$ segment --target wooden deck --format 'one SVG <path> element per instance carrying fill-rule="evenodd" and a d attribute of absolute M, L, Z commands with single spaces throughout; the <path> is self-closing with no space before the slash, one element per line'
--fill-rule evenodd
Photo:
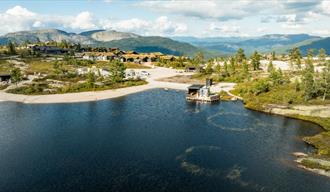
<path fill-rule="evenodd" d="M 193 95 L 188 95 L 186 96 L 186 100 L 191 101 L 195 101 L 210 102 L 216 102 L 220 100 L 220 98 L 218 94 L 213 94 L 215 95 L 211 95 L 207 97 L 200 97 Z"/>

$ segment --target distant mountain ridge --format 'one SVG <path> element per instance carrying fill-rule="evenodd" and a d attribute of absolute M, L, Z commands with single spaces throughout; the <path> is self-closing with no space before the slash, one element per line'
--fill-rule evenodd
<path fill-rule="evenodd" d="M 255 50 L 266 53 L 266 52 L 275 51 L 279 54 L 286 53 L 293 47 L 299 47 L 302 49 L 302 53 L 305 54 L 309 48 L 317 49 L 322 48 L 326 49 L 328 55 L 330 51 L 330 38 L 323 38 L 318 36 L 314 36 L 306 34 L 272 34 L 255 37 L 212 37 L 202 38 L 187 36 L 168 37 L 152 36 L 143 36 L 132 33 L 121 32 L 113 30 L 94 30 L 77 33 L 71 33 L 56 29 L 42 29 L 44 30 L 21 31 L 7 34 L 0 37 L 0 44 L 4 45 L 11 41 L 21 44 L 27 41 L 32 42 L 40 42 L 55 41 L 59 42 L 63 40 L 73 43 L 78 43 L 91 46 L 117 47 L 123 50 L 133 50 L 139 52 L 161 52 L 165 54 L 182 55 L 193 56 L 200 51 L 205 53 L 206 57 L 229 55 L 234 54 L 239 48 L 243 48 L 248 56 Z"/>
<path fill-rule="evenodd" d="M 61 30 L 55 29 L 43 29 L 45 30 L 22 31 L 11 33 L 5 35 L 0 37 L 0 43 L 4 43 L 10 40 L 19 43 L 24 43 L 25 41 L 36 42 L 58 41 L 57 42 L 64 40 L 74 43 L 89 44 L 94 44 L 98 42 L 105 42 L 114 40 L 118 40 L 130 38 L 136 38 L 141 36 L 132 33 L 128 33 L 120 32 L 112 30 L 107 31 L 105 30 L 96 30 L 83 32 L 79 34 L 73 33 L 69 33 Z"/>
<path fill-rule="evenodd" d="M 22 31 L 11 33 L 9 33 L 5 35 L 0 37 L 0 44 L 5 44 L 9 41 L 12 41 L 18 43 L 23 43 L 27 41 L 32 42 L 40 42 L 55 41 L 59 42 L 63 40 L 65 40 L 73 43 L 92 44 L 94 43 L 94 40 L 88 37 L 81 35 L 80 35 L 73 33 L 69 33 L 61 30 L 55 29 L 44 29 L 44 30 Z"/>
<path fill-rule="evenodd" d="M 140 52 L 161 52 L 165 54 L 184 55 L 192 56 L 199 51 L 203 51 L 206 53 L 207 51 L 198 48 L 188 43 L 181 42 L 177 41 L 164 37 L 152 36 L 154 37 L 148 37 L 142 36 L 132 33 L 121 32 L 112 30 L 98 30 L 86 31 L 78 34 L 74 33 L 69 33 L 61 30 L 55 29 L 42 29 L 44 30 L 22 31 L 7 34 L 0 37 L 0 44 L 4 45 L 11 41 L 20 44 L 28 41 L 32 43 L 37 42 L 57 41 L 58 42 L 65 40 L 72 43 L 78 43 L 86 45 L 93 46 L 117 47 L 123 50 L 132 50 Z"/>
<path fill-rule="evenodd" d="M 308 49 L 311 43 L 324 40 L 323 38 L 318 36 L 314 36 L 306 34 L 270 34 L 257 37 L 210 37 L 206 38 L 184 37 L 170 37 L 173 39 L 183 42 L 191 43 L 193 45 L 208 49 L 213 50 L 219 51 L 225 54 L 232 54 L 236 52 L 239 48 L 243 48 L 247 54 L 251 54 L 255 50 L 262 52 L 269 52 L 274 50 L 280 53 L 287 53 L 290 48 L 304 46 L 303 49 Z M 328 45 L 323 48 L 330 50 Z"/>
<path fill-rule="evenodd" d="M 128 33 L 120 32 L 113 30 L 105 31 L 107 30 L 95 30 L 93 31 L 89 31 L 81 33 L 79 34 L 81 35 L 92 38 L 94 40 L 102 42 L 106 42 L 116 40 L 126 39 L 131 38 L 135 38 L 142 37 L 138 35 L 133 33 Z"/>

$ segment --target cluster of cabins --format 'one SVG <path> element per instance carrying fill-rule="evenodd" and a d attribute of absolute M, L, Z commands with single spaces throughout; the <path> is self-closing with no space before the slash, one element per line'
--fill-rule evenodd
<path fill-rule="evenodd" d="M 134 51 L 130 51 L 124 52 L 126 51 L 118 50 L 120 51 L 108 52 L 84 52 L 80 54 L 76 54 L 76 55 L 81 57 L 81 58 L 86 60 L 101 61 L 105 61 L 118 60 L 122 62 L 142 63 L 149 62 L 158 62 L 162 60 L 173 61 L 177 59 L 178 58 L 177 56 L 169 55 L 165 55 L 159 52 L 153 53 L 138 53 Z"/>
<path fill-rule="evenodd" d="M 158 62 L 162 60 L 171 61 L 178 59 L 178 57 L 173 55 L 165 55 L 159 52 L 149 53 L 140 53 L 133 51 L 124 51 L 117 48 L 104 48 L 100 49 L 94 48 L 80 48 L 80 50 L 75 52 L 75 57 L 86 60 L 99 61 L 106 61 L 117 60 L 123 62 L 141 63 L 148 62 Z M 58 47 L 59 46 L 47 45 L 43 45 L 31 44 L 26 47 L 32 51 L 30 52 L 45 54 L 52 54 L 57 55 L 66 54 L 72 51 L 71 49 Z"/>
<path fill-rule="evenodd" d="M 37 53 L 48 54 L 52 54 L 56 55 L 65 54 L 69 53 L 70 49 L 62 48 L 57 46 L 47 45 L 40 45 L 34 44 L 30 44 L 26 46 L 28 47 L 27 48 L 32 51 L 30 52 Z"/>

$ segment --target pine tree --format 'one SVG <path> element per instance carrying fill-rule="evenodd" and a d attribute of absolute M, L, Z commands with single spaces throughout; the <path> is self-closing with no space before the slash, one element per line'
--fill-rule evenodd
<path fill-rule="evenodd" d="M 270 73 L 274 68 L 272 61 L 273 60 L 270 60 L 267 68 L 267 71 Z"/>
<path fill-rule="evenodd" d="M 322 97 L 324 101 L 329 95 L 330 93 L 330 65 L 329 62 L 323 70 L 321 74 L 321 89 L 323 93 L 323 96 Z"/>
<path fill-rule="evenodd" d="M 218 74 L 222 73 L 221 72 L 221 65 L 219 64 L 218 63 L 215 67 L 214 71 Z"/>
<path fill-rule="evenodd" d="M 209 62 L 206 66 L 205 71 L 206 74 L 212 74 L 213 72 L 212 64 L 210 63 Z"/>
<path fill-rule="evenodd" d="M 119 82 L 123 81 L 123 80 L 125 77 L 125 72 L 126 68 L 124 64 L 122 62 L 116 61 L 112 61 L 114 62 L 110 62 L 109 71 L 110 73 L 110 77 L 113 82 Z"/>
<path fill-rule="evenodd" d="M 236 56 L 236 61 L 239 65 L 240 64 L 243 62 L 244 59 L 245 61 L 246 57 L 244 53 L 244 50 L 241 48 L 240 47 L 237 51 Z"/>
<path fill-rule="evenodd" d="M 307 53 L 307 57 L 308 57 L 312 59 L 314 56 L 314 49 L 308 49 Z"/>
<path fill-rule="evenodd" d="M 225 76 L 229 76 L 228 67 L 227 61 L 225 61 L 224 64 L 224 72 Z"/>
<path fill-rule="evenodd" d="M 242 67 L 243 65 L 243 73 L 246 74 L 249 72 L 249 68 L 248 64 L 246 60 L 243 60 Z"/>
<path fill-rule="evenodd" d="M 230 65 L 231 73 L 235 73 L 236 69 L 236 66 L 234 57 L 231 57 L 230 61 Z"/>
<path fill-rule="evenodd" d="M 195 66 L 198 66 L 204 63 L 204 54 L 202 52 L 198 52 L 195 57 L 194 56 L 193 62 Z"/>
<path fill-rule="evenodd" d="M 295 65 L 297 65 L 300 70 L 301 66 L 301 61 L 302 55 L 301 57 L 300 49 L 296 47 L 292 49 L 289 54 L 290 59 L 290 63 L 292 67 Z"/>
<path fill-rule="evenodd" d="M 256 51 L 254 51 L 253 55 L 251 57 L 251 63 L 253 67 L 253 70 L 259 70 L 260 66 L 260 56 L 258 52 Z"/>
<path fill-rule="evenodd" d="M 305 100 L 306 101 L 313 98 L 315 95 L 315 86 L 314 71 L 314 67 L 311 60 L 309 59 L 307 59 L 306 62 L 306 66 L 303 72 L 303 79 L 302 77 L 303 83 L 303 88 Z"/>
<path fill-rule="evenodd" d="M 270 71 L 270 76 L 269 76 L 274 85 L 279 85 L 283 83 L 283 75 L 281 69 L 276 70 L 276 69 L 273 68 L 271 72 Z"/>
<path fill-rule="evenodd" d="M 296 60 L 296 64 L 299 70 L 300 68 L 301 70 L 301 59 L 298 57 Z"/>
<path fill-rule="evenodd" d="M 319 51 L 318 57 L 320 64 L 324 64 L 326 60 L 327 55 L 325 49 L 321 48 Z"/>
<path fill-rule="evenodd" d="M 96 79 L 95 74 L 93 72 L 89 72 L 87 75 L 87 86 L 90 88 L 94 88 L 95 87 L 95 83 Z"/>
<path fill-rule="evenodd" d="M 14 43 L 11 41 L 9 41 L 7 45 L 7 50 L 9 55 L 15 55 L 16 53 L 16 49 Z"/>
<path fill-rule="evenodd" d="M 22 76 L 20 68 L 14 68 L 13 70 L 12 68 L 11 75 L 11 82 L 16 84 L 16 85 L 22 80 Z"/>
<path fill-rule="evenodd" d="M 276 60 L 276 54 L 274 50 L 272 53 L 272 60 Z"/>

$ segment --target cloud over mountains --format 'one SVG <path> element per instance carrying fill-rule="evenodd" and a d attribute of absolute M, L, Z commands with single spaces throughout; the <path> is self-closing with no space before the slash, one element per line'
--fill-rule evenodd
<path fill-rule="evenodd" d="M 123 9 L 132 13 L 126 17 L 120 18 L 117 17 L 118 12 L 107 12 L 104 5 L 102 14 L 92 7 L 77 8 L 80 12 L 71 12 L 46 14 L 31 10 L 21 5 L 12 6 L 0 13 L 0 34 L 17 31 L 47 28 L 57 28 L 69 31 L 77 32 L 85 30 L 102 29 L 110 29 L 127 32 L 132 32 L 144 35 L 159 35 L 163 36 L 182 35 L 188 35 L 229 36 L 236 35 L 240 36 L 249 35 L 255 35 L 254 32 L 265 33 L 269 32 L 276 33 L 312 33 L 320 35 L 330 35 L 329 30 L 330 26 L 326 24 L 330 16 L 330 0 L 269 0 L 265 1 L 245 0 L 237 0 L 233 1 L 225 0 L 163 0 L 121 1 L 106 0 L 102 1 L 90 1 L 94 5 L 104 4 L 108 6 L 114 6 L 119 12 Z M 48 9 L 51 9 L 52 2 L 50 0 Z"/>

